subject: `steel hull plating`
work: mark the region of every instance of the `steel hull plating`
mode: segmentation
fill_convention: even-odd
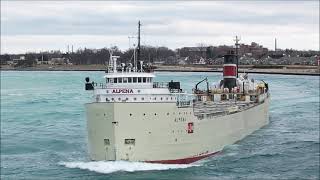
[[[260,104],[240,112],[218,116],[206,117],[202,119],[198,119],[193,113],[193,108],[178,108],[175,103],[92,103],[86,104],[89,153],[92,160],[116,160],[141,161],[163,163],[190,163],[215,154],[220,151],[227,145],[235,143],[265,125],[269,123],[268,106],[269,108],[269,97],[264,102]],[[190,130],[189,123],[193,123],[192,132]]]

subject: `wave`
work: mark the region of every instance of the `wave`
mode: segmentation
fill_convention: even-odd
[[[100,173],[107,174],[119,171],[133,172],[138,171],[143,171],[160,170],[181,169],[198,166],[201,166],[198,164],[161,164],[149,163],[139,162],[117,161],[106,161],[86,162],[82,162],[78,161],[76,162],[60,162],[59,164],[64,166],[68,168],[76,168],[83,169]]]
[[[9,93],[5,95],[9,96],[24,96],[26,94],[18,93]]]

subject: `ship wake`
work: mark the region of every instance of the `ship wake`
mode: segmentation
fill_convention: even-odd
[[[75,168],[87,170],[96,172],[101,173],[107,174],[120,171],[130,172],[141,171],[165,170],[176,169],[180,169],[198,166],[201,166],[198,164],[160,164],[150,163],[138,162],[118,161],[98,161],[94,162],[64,162],[58,163],[68,168]]]

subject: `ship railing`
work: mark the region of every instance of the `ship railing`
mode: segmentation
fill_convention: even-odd
[[[97,84],[99,83],[94,83],[94,87],[96,87],[98,89],[106,89],[106,87],[107,89],[106,84],[102,83]]]
[[[153,82],[153,88],[168,88],[168,83],[166,82]]]
[[[106,85],[102,83],[100,83],[92,82],[92,86],[95,88],[100,89],[105,89],[106,87]]]
[[[190,107],[192,104],[191,100],[187,100],[189,101],[177,101],[177,103],[176,103],[178,107]]]
[[[181,89],[169,89],[170,93],[183,93],[185,92]]]

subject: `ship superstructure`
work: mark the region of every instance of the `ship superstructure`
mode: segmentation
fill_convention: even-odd
[[[264,82],[258,82],[249,79],[247,74],[243,74],[238,77],[238,58],[234,50],[224,57],[223,80],[210,87],[207,78],[197,83],[191,95],[181,89],[180,82],[154,82],[155,74],[146,68],[141,61],[135,59],[133,63],[117,65],[117,56],[113,56],[111,51],[104,83],[98,86],[87,78],[86,89],[94,92],[93,102],[86,104],[89,154],[92,160],[117,160],[138,161],[162,163],[191,163],[219,152],[227,145],[234,143],[269,123],[269,118],[268,114],[269,98],[268,85]],[[197,85],[203,82],[207,83],[206,89],[200,90]]]

